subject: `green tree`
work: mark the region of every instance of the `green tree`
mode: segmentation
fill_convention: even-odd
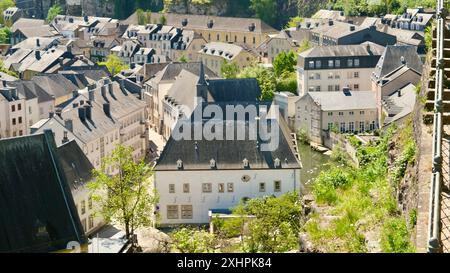
[[[221,66],[221,74],[223,78],[229,79],[236,78],[239,72],[239,68],[236,62],[232,61],[230,62],[226,60],[224,60]]]
[[[51,22],[56,16],[61,14],[62,12],[62,7],[56,4],[51,7],[50,8],[48,11],[46,20],[47,22]]]
[[[164,25],[168,24],[167,23],[167,17],[166,19],[165,15],[161,15],[161,17],[159,19],[159,24]]]
[[[182,253],[211,253],[215,251],[215,247],[217,243],[215,236],[204,230],[200,230],[195,228],[184,227],[177,230],[171,234],[172,244],[176,250]]]
[[[142,9],[138,9],[137,8],[136,13],[138,19],[138,23],[139,25],[143,25],[150,24],[151,22],[151,11],[149,10],[145,11]]]
[[[296,55],[292,50],[288,53],[287,53],[283,51],[276,56],[273,62],[273,67],[275,75],[278,77],[287,72],[294,72],[295,70],[295,66],[297,63]]]
[[[150,178],[152,174],[152,170],[144,161],[136,162],[134,161],[131,147],[126,147],[118,145],[109,157],[102,159],[101,170],[93,170],[94,180],[87,185],[92,193],[93,200],[99,205],[99,212],[107,222],[114,221],[124,226],[127,238],[134,234],[135,230],[140,227],[150,226],[152,222],[152,210],[158,199],[156,192],[150,193]],[[118,174],[114,175],[108,174],[107,170],[117,170]]]
[[[261,100],[268,101],[272,100],[274,96],[274,93],[276,89],[276,78],[273,71],[263,67],[256,63],[253,64],[253,65],[246,67],[238,74],[237,78],[256,78],[261,89]]]
[[[3,44],[9,44],[12,32],[11,34],[11,29],[8,27],[2,27],[4,28],[0,28],[0,43]]]
[[[186,63],[190,61],[189,60],[184,54],[177,60],[182,63]]]
[[[298,248],[298,236],[300,229],[301,206],[297,192],[290,192],[278,197],[273,196],[251,199],[245,203],[241,203],[239,210],[245,211],[247,215],[252,215],[256,217],[248,221],[248,233],[244,238],[244,251],[253,253],[260,252],[268,252],[272,253],[279,252],[284,252]]]
[[[301,53],[311,48],[312,48],[312,46],[309,40],[307,39],[303,39],[297,50],[297,53]]]
[[[251,0],[250,3],[250,7],[254,12],[256,16],[265,22],[271,25],[275,24],[277,20],[277,4],[276,0]]]
[[[123,70],[125,70],[129,68],[129,66],[124,63],[119,57],[113,54],[109,54],[105,62],[99,62],[98,65],[103,65],[107,67],[109,71],[112,75],[115,75]]]
[[[303,22],[305,20],[302,17],[298,16],[290,18],[290,20],[287,24],[288,29],[289,28],[293,28],[294,27],[296,28],[299,24]]]

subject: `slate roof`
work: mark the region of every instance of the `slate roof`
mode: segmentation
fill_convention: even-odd
[[[347,45],[325,46],[320,46],[314,47],[303,52],[298,55],[304,58],[319,57],[330,57],[361,56],[379,56],[383,54],[385,48],[383,46],[370,42],[365,42],[358,45]],[[369,45],[370,51],[367,49]]]
[[[31,27],[43,26],[45,23],[45,21],[41,19],[22,18],[20,18],[12,25],[11,30],[12,33],[19,29]]]
[[[178,62],[172,62],[167,65],[163,70],[157,73],[156,74],[154,79],[156,82],[165,81],[173,81],[180,73],[183,69],[188,71],[196,75],[199,75],[200,71],[200,62],[190,62],[186,63]],[[205,75],[209,78],[216,78],[219,77],[206,66],[204,66]]]
[[[248,137],[249,128],[251,128],[247,121],[244,125],[247,137],[243,140],[207,140],[203,138],[200,140],[175,140],[170,137],[155,167],[156,171],[178,171],[177,161],[182,160],[182,170],[206,170],[204,171],[225,170],[266,169],[277,169],[274,163],[277,158],[280,160],[281,165],[280,169],[300,169],[301,165],[300,161],[297,157],[293,148],[290,132],[282,118],[278,120],[268,120],[269,133],[272,129],[279,131],[278,147],[272,151],[261,151],[258,147],[257,141]],[[224,131],[234,124],[237,128],[237,121],[231,120],[223,124]],[[217,167],[211,168],[210,163],[210,159],[214,159]],[[244,167],[243,160],[248,159],[249,164],[248,168]]]
[[[105,66],[101,66],[96,65],[92,66],[78,66],[80,67],[74,66],[67,67],[62,71],[59,72],[61,73],[65,73],[69,71],[71,71],[82,74],[87,78],[88,78],[94,81],[97,81],[105,77],[109,77],[110,73],[109,72]]]
[[[390,124],[406,116],[412,112],[414,108],[416,100],[416,93],[414,84],[410,83],[391,94],[390,96],[384,97],[382,102],[383,106],[383,110],[387,111],[387,115],[384,121],[384,125]]]
[[[208,89],[211,96],[215,102],[225,102],[236,103],[240,101],[257,101],[261,96],[261,91],[258,83],[256,79],[252,78],[245,78],[243,79],[212,79],[208,80]]]
[[[82,150],[74,140],[73,140],[62,145],[57,148],[57,153],[60,159],[60,162],[65,174],[68,183],[70,187],[72,192],[82,188],[84,186],[92,179],[92,171],[94,168],[93,166]]]
[[[63,168],[59,156],[56,151],[55,143],[51,131],[44,134],[40,134],[23,137],[0,140],[0,158],[8,158],[8,160],[0,160],[0,206],[2,211],[0,218],[0,252],[50,252],[65,249],[69,241],[85,242],[85,237]]]
[[[204,45],[204,47],[197,53],[202,54],[216,56],[221,57],[228,60],[233,60],[237,55],[243,51],[247,50],[240,46],[239,45],[226,43],[218,42],[211,42]]]
[[[366,28],[364,28],[353,24],[346,23],[348,22],[333,21],[333,25],[329,25],[328,23],[321,25],[318,27],[311,30],[311,32],[325,35],[326,36],[337,39],[362,30]],[[350,30],[350,26],[354,26],[354,31]]]
[[[372,75],[375,80],[378,80],[403,65],[402,61],[402,57],[407,65],[411,68],[421,73],[423,64],[417,52],[417,48],[415,46],[403,45],[388,45],[379,60]]]
[[[347,95],[342,92],[310,92],[305,95],[310,96],[318,106],[319,104],[322,111],[331,111],[348,110],[371,109],[377,109],[376,98],[376,93],[372,91],[355,91],[353,92],[348,92],[352,95]]]
[[[118,128],[118,121],[111,117],[106,116],[103,110],[103,107],[97,104],[93,104],[91,109],[92,117],[90,120],[82,121],[79,117],[78,108],[86,105],[88,98],[80,94],[79,96],[69,101],[63,105],[61,116],[55,115],[51,118],[38,129],[35,133],[40,133],[49,128],[54,134],[57,145],[62,145],[65,131],[67,132],[69,140],[79,140],[76,142],[85,144],[101,137],[108,133],[112,132]],[[65,127],[65,120],[70,120],[72,120],[73,126],[72,132]],[[81,101],[83,101],[83,105],[80,107]],[[75,103],[79,105],[75,107],[73,104]]]
[[[159,21],[160,16],[165,16],[167,25],[174,26],[179,28],[183,27],[186,29],[209,29],[208,24],[212,19],[213,24],[210,29],[212,30],[247,32],[253,32],[258,34],[265,33],[275,33],[278,31],[268,25],[260,19],[252,18],[222,17],[217,16],[201,15],[166,13],[162,14],[153,12],[151,16],[152,21],[160,22]],[[123,22],[125,24],[137,24],[137,16],[135,11],[128,19]],[[249,29],[253,23],[255,27],[253,31]],[[183,20],[186,20],[186,26],[183,26]]]

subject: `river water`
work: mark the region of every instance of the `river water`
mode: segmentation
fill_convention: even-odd
[[[314,180],[319,174],[323,170],[327,170],[329,167],[330,157],[314,150],[309,145],[300,143],[298,145],[298,149],[300,154],[301,162],[303,167],[300,173],[300,180],[303,187],[303,194],[309,193]]]

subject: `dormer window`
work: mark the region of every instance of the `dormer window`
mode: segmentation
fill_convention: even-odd
[[[215,159],[211,159],[210,162],[210,167],[212,168],[216,168],[216,163]]]
[[[244,158],[243,163],[244,168],[248,168],[249,167],[249,163],[248,159]]]
[[[180,158],[177,162],[177,167],[178,169],[182,169],[183,167],[183,162]]]
[[[276,158],[274,162],[275,169],[276,168],[280,168],[281,166],[281,162],[279,158]]]

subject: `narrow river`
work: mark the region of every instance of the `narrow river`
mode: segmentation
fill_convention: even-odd
[[[300,177],[302,185],[304,189],[303,195],[309,193],[314,180],[319,174],[323,170],[325,170],[329,168],[330,157],[314,150],[308,145],[300,143],[298,146],[298,149],[300,154],[301,162],[303,167],[300,173]]]

